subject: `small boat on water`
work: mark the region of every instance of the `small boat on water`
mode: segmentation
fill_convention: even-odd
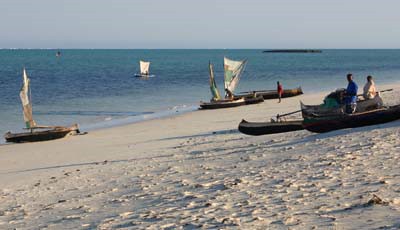
[[[304,129],[302,125],[302,120],[285,121],[265,122],[249,122],[243,119],[240,123],[238,127],[238,130],[242,133],[249,135],[254,135],[254,136],[271,134],[289,132],[300,130]]]
[[[250,94],[245,97],[233,97],[233,93],[239,82],[240,76],[244,69],[247,62],[246,60],[240,61],[234,61],[224,57],[224,77],[225,95],[225,99],[222,99],[216,84],[214,76],[213,65],[209,63],[209,77],[210,90],[212,95],[212,99],[208,102],[200,102],[200,109],[217,109],[235,107],[244,105],[253,104],[259,103],[264,101],[264,99],[256,94]]]
[[[261,96],[265,99],[263,100],[274,99],[278,99],[279,97],[277,90],[257,90],[259,91],[254,91],[242,92],[238,94],[235,95],[235,98],[244,97],[248,97],[252,95],[256,94],[259,96]],[[282,98],[292,97],[297,96],[303,94],[302,88],[300,87],[293,89],[287,89],[283,91]]]
[[[154,77],[154,75],[150,75],[149,69],[150,65],[150,62],[148,62],[140,60],[139,65],[140,63],[140,73],[136,74],[135,73],[135,77],[144,77],[142,78]]]
[[[28,142],[43,141],[57,139],[62,138],[70,134],[79,133],[79,129],[77,123],[69,127],[57,126],[41,126],[37,125],[33,119],[32,110],[32,106],[30,94],[30,81],[26,73],[26,69],[23,69],[23,84],[22,88],[20,92],[20,98],[22,103],[23,109],[24,120],[26,125],[26,129],[31,131],[20,133],[15,133],[7,132],[4,136],[6,142],[16,142],[14,143]],[[42,128],[43,131],[34,131]]]

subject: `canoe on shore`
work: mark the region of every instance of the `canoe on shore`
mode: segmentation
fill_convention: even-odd
[[[238,98],[240,99],[228,100],[220,100],[208,102],[201,102],[200,105],[200,109],[218,109],[235,107],[239,106],[244,105],[246,104],[246,100],[243,98]]]
[[[246,105],[253,104],[257,104],[263,102],[264,102],[264,98],[261,96],[255,96],[253,97],[249,97],[245,98],[245,103]]]
[[[261,90],[257,91],[242,92],[239,94],[235,95],[235,98],[246,97],[250,97],[250,96],[255,94],[255,92],[258,96],[262,96],[264,99],[265,100],[271,99],[275,99],[279,98],[277,91],[278,90]],[[292,89],[288,89],[284,90],[283,95],[282,93],[282,98],[292,97],[297,96],[303,94],[301,87],[297,87],[299,88]]]
[[[263,102],[264,100],[262,96],[253,96],[249,97],[243,98],[239,98],[232,100],[224,99],[226,100],[220,100],[208,102],[201,102],[200,105],[200,109],[218,109],[234,107],[245,105],[255,104]]]
[[[400,105],[377,109],[369,111],[350,114],[342,114],[323,116],[312,116],[308,117],[303,115],[303,127],[307,130],[312,132],[321,133],[328,132],[341,129],[352,128],[381,124],[393,121],[400,119]]]
[[[21,143],[26,142],[48,141],[49,140],[59,139],[73,133],[79,133],[79,129],[77,125],[72,125],[74,126],[66,127],[54,127],[54,128],[42,131],[35,131],[20,133],[15,133],[7,132],[4,136],[7,142]]]
[[[254,136],[280,133],[289,132],[293,131],[302,130],[304,129],[302,125],[302,120],[287,121],[273,122],[249,122],[243,119],[240,123],[238,128],[240,132],[241,132],[248,135],[256,135]]]

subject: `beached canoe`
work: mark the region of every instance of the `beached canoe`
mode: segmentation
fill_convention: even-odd
[[[306,105],[301,102],[300,101],[301,107],[301,109],[303,118],[306,117],[319,117],[336,115],[345,113],[345,105],[339,104],[337,106],[333,107],[324,106],[324,104],[320,105]],[[383,100],[378,96],[373,99],[365,100],[358,100],[357,103],[356,109],[356,113],[360,113],[364,112],[378,109],[383,108]]]
[[[240,123],[238,127],[239,131],[245,134],[250,135],[263,135],[288,132],[302,130],[304,129],[302,125],[302,120],[287,121],[273,122],[249,122],[243,119]]]
[[[320,116],[304,116],[303,127],[307,130],[312,132],[321,133],[342,129],[360,127],[374,125],[385,123],[393,121],[400,119],[400,105],[377,109],[369,111],[356,113],[352,114],[343,114]]]
[[[200,109],[218,109],[235,107],[245,105],[246,103],[245,99],[243,98],[239,98],[241,99],[229,100],[222,100],[207,102],[201,102],[200,105]]]
[[[17,143],[30,142],[45,141],[63,138],[64,137],[70,134],[77,133],[79,133],[79,129],[77,125],[72,125],[74,126],[66,127],[55,127],[51,129],[42,131],[36,131],[20,133],[15,133],[7,132],[4,136],[6,142],[12,142]]]
[[[277,91],[278,90],[259,90],[261,91],[256,91],[242,92],[239,94],[235,95],[235,98],[245,97],[249,97],[255,93],[259,96],[261,96],[265,99],[263,100],[274,99],[280,98],[279,97]],[[283,95],[282,93],[282,98],[292,97],[297,96],[303,94],[301,87],[297,87],[299,88],[292,89],[288,89],[284,90]]]
[[[254,97],[249,97],[245,98],[245,103],[246,105],[253,104],[257,104],[263,102],[264,102],[264,98],[261,96],[254,96],[256,97],[252,96]]]

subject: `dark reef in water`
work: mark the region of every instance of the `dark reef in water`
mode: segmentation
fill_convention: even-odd
[[[322,50],[310,49],[282,49],[278,50],[264,50],[263,53],[322,53]]]

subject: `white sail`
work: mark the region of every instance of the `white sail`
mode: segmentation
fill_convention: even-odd
[[[245,66],[247,61],[245,60],[241,61],[237,61],[231,60],[225,57],[224,58],[224,75],[225,91],[226,91],[232,94],[236,88],[239,82],[241,73],[243,72]]]
[[[140,61],[140,71],[141,75],[149,75],[149,70],[150,62]]]
[[[24,120],[26,125],[26,128],[32,128],[36,126],[36,124],[34,120],[33,121],[32,110],[32,105],[30,99],[29,93],[30,93],[29,89],[30,85],[30,82],[25,69],[23,69],[23,85],[20,92],[20,98],[22,103],[23,109]]]

